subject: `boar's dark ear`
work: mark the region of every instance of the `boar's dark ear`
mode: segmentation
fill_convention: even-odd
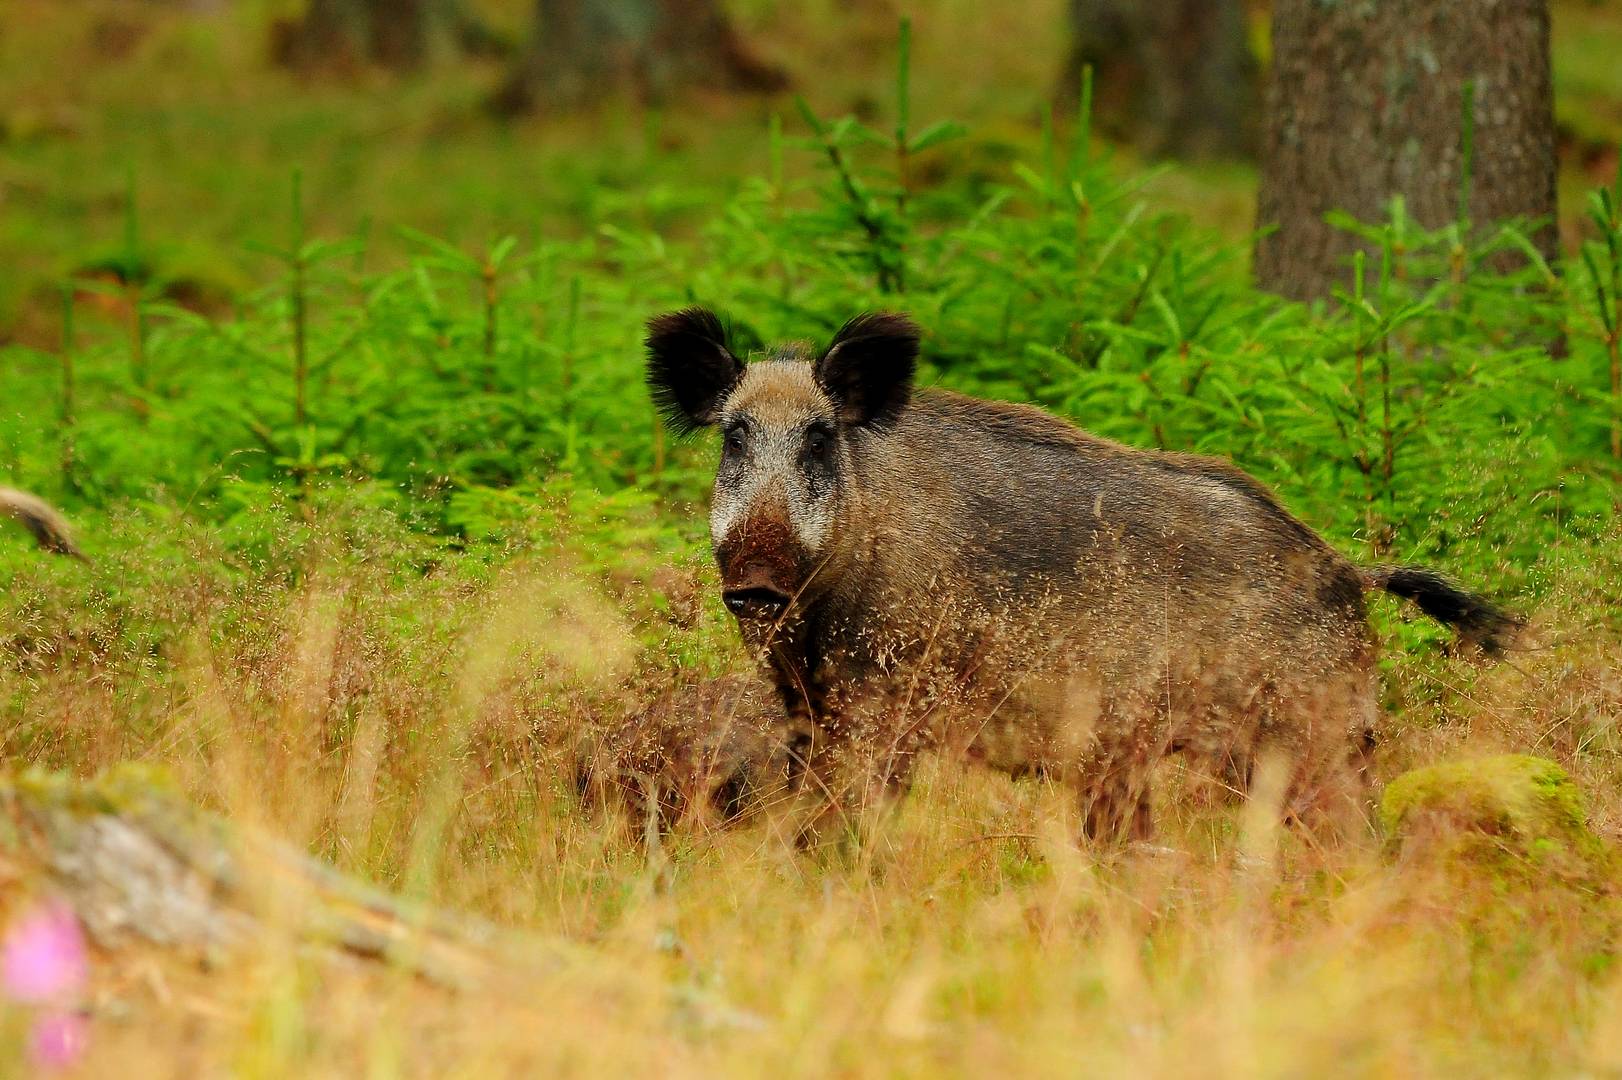
[[[654,401],[672,428],[684,433],[716,423],[722,403],[743,374],[744,366],[728,348],[726,331],[720,319],[711,311],[695,307],[654,317],[648,322],[646,380]]]
[[[846,323],[814,364],[815,381],[838,403],[842,420],[849,424],[883,426],[895,421],[909,400],[919,347],[920,331],[907,315],[892,313],[872,313],[859,316]]]

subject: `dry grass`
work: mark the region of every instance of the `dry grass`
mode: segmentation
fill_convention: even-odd
[[[263,949],[214,961],[132,950],[96,954],[89,1075],[531,1075],[555,1072],[775,1075],[960,1073],[1189,1075],[1609,1072],[1622,1069],[1622,982],[1611,971],[1617,915],[1610,886],[1491,874],[1444,877],[1381,851],[1375,836],[1334,845],[1276,826],[1266,796],[1236,807],[1167,765],[1159,848],[1110,853],[1079,846],[1077,813],[1065,789],[931,762],[915,792],[858,849],[799,854],[771,814],[737,829],[681,828],[650,859],[633,826],[582,810],[573,787],[580,738],[614,721],[681,670],[715,672],[740,663],[716,604],[690,605],[708,584],[700,569],[663,578],[659,593],[637,579],[607,585],[559,548],[525,548],[493,561],[455,556],[424,575],[415,541],[354,528],[291,539],[247,560],[203,537],[166,550],[147,542],[159,527],[133,518],[94,569],[18,559],[8,599],[7,756],[87,774],[125,757],[165,764],[190,798],[286,837],[356,874],[547,940],[564,939],[579,959],[501,987],[456,993],[268,939]],[[1622,825],[1616,727],[1622,708],[1616,632],[1603,625],[1621,551],[1611,549],[1553,587],[1539,614],[1545,646],[1493,668],[1431,654],[1395,658],[1381,770],[1501,748],[1543,753],[1567,765],[1588,791],[1595,828],[1612,837]]]

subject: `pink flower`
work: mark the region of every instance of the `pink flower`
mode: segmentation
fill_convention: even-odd
[[[47,1069],[60,1069],[72,1065],[84,1052],[88,1039],[87,1021],[76,1012],[48,1012],[37,1018],[31,1029],[29,1049],[30,1055],[35,1064]]]
[[[48,907],[36,908],[12,924],[6,933],[0,957],[0,973],[6,993],[17,1001],[28,1003],[61,1003],[79,992],[86,981],[88,969],[84,939],[75,914],[67,905],[58,904]]]

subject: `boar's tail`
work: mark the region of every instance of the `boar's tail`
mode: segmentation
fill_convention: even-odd
[[[71,528],[61,514],[39,497],[16,489],[0,487],[0,516],[9,517],[23,525],[34,537],[40,547],[53,553],[87,561],[74,541]]]
[[[1425,614],[1454,628],[1461,641],[1473,643],[1489,655],[1498,656],[1511,647],[1524,624],[1523,620],[1505,611],[1484,597],[1461,589],[1433,570],[1416,567],[1384,566],[1363,570],[1367,588],[1380,589],[1399,597],[1414,601]]]

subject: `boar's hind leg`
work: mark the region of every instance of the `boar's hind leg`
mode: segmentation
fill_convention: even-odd
[[[1275,719],[1256,752],[1256,763],[1275,756],[1289,768],[1280,809],[1286,821],[1321,836],[1351,836],[1370,828],[1368,770],[1373,741],[1375,691],[1371,673],[1357,670],[1322,678],[1310,688],[1303,687],[1270,703]]]
[[[1362,739],[1351,732],[1335,742],[1314,748],[1300,764],[1288,790],[1284,806],[1287,821],[1319,835],[1349,837],[1372,828],[1367,755]]]

